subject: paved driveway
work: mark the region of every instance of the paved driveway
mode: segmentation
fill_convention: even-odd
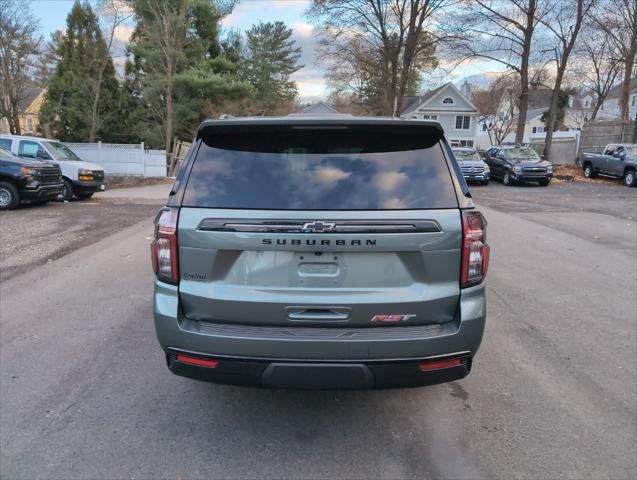
[[[251,389],[200,383],[170,375],[154,337],[150,298],[152,282],[148,254],[151,219],[115,231],[92,243],[2,282],[0,286],[0,477],[5,478],[469,478],[636,478],[637,354],[637,251],[637,189],[596,190],[555,184],[545,189],[507,189],[495,184],[473,189],[474,196],[487,215],[493,255],[488,281],[489,320],[483,345],[470,376],[459,382],[419,389],[363,392],[300,392]]]

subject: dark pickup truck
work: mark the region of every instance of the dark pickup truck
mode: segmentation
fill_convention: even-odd
[[[601,154],[591,153],[583,153],[582,158],[582,168],[585,177],[592,178],[598,174],[620,178],[622,178],[626,186],[631,187],[637,186],[637,179],[636,175],[637,167],[637,144],[608,144]]]
[[[61,195],[64,185],[60,167],[56,164],[48,161],[26,160],[15,156],[7,150],[0,147],[0,210],[6,210],[16,208],[23,200],[32,203],[45,203],[56,198]]]

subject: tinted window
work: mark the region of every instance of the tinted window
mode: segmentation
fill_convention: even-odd
[[[10,151],[12,142],[10,139],[0,139],[0,147]]]
[[[287,130],[281,134],[271,132],[264,134],[243,132],[226,134],[205,138],[198,151],[186,187],[182,205],[222,208],[329,210],[419,209],[424,208],[457,208],[458,204],[449,170],[440,144],[436,138],[434,143],[423,134],[384,134],[376,128],[365,132]]]

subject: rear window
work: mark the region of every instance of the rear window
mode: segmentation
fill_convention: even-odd
[[[252,129],[204,136],[193,164],[182,201],[183,206],[219,208],[297,210],[349,210],[457,208],[458,204],[454,187],[439,139],[430,137],[414,130],[404,133],[366,126],[364,131],[342,127],[320,128],[279,126],[275,129]]]

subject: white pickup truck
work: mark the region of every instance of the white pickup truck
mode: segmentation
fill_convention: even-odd
[[[637,144],[608,144],[601,154],[593,153],[582,153],[582,162],[584,177],[591,178],[599,174],[620,178],[622,178],[626,186],[631,187],[637,186],[637,179],[636,175],[637,167]]]
[[[0,146],[22,158],[44,161],[53,161],[59,165],[63,174],[64,187],[59,199],[70,200],[74,197],[81,199],[90,198],[94,193],[106,190],[106,185],[103,168],[98,165],[84,161],[68,148],[57,140],[35,137],[9,135],[1,134],[0,139]]]

